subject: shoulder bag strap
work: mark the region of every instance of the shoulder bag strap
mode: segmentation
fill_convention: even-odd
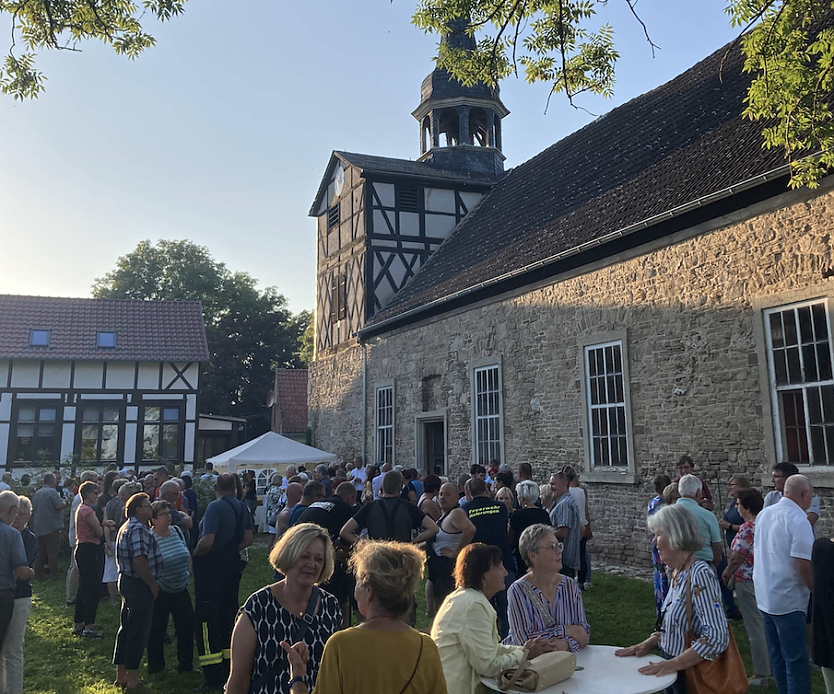
[[[403,694],[408,688],[412,682],[417,670],[420,663],[423,650],[423,637],[421,633],[420,638],[420,648],[418,654],[417,660],[411,675],[406,683],[400,691],[399,694]]]
[[[228,495],[221,497],[225,500],[228,500],[228,502],[232,507],[236,520],[235,533],[234,537],[239,545],[243,537],[242,516],[243,505],[239,501],[237,507]]]
[[[687,629],[694,640],[693,621],[693,612],[692,599],[691,578],[692,572],[691,566],[687,577],[686,592],[686,607]]]
[[[523,674],[529,662],[529,650],[524,647],[522,660],[516,669],[512,679],[503,687],[501,687],[502,691],[505,691],[510,688],[513,687]]]
[[[552,628],[556,625],[555,620],[546,605],[543,599],[526,580],[521,579],[518,584],[530,600],[533,606],[542,618],[547,628]]]
[[[280,676],[285,670],[285,655],[283,650],[279,650],[278,659],[272,667],[251,684],[249,690],[250,694],[257,693],[266,684],[275,678]],[[320,593],[319,587],[313,585],[309,602],[301,624],[295,638],[292,643],[302,641],[308,630],[313,620],[315,610]]]

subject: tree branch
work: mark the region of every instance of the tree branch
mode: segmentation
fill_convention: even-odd
[[[652,42],[646,25],[639,15],[637,13],[635,6],[637,0],[625,0],[631,12],[642,28],[646,39],[651,48],[653,59],[655,56],[655,50],[661,48]]]

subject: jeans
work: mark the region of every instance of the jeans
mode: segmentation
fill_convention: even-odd
[[[580,566],[578,576],[578,581],[580,585],[589,584],[591,583],[591,562],[589,553],[587,547],[588,538],[581,538],[580,543]]]
[[[23,694],[24,638],[28,619],[32,606],[32,597],[23,597],[15,599],[12,618],[0,654],[0,691],[5,691],[6,694]]]
[[[48,562],[51,579],[57,580],[59,575],[58,559],[60,544],[61,530],[56,530],[51,533],[37,537],[38,552],[33,567],[36,578],[42,578],[44,574],[44,564]]]
[[[771,667],[778,694],[810,694],[811,690],[810,666],[806,641],[805,613],[800,610],[784,615],[773,615],[762,612]]]
[[[75,603],[75,615],[74,619],[76,624],[91,625],[95,623],[100,594],[104,563],[103,545],[90,543],[78,543],[74,551],[79,577],[79,586]]]
[[[194,633],[194,613],[190,595],[187,588],[177,593],[171,593],[160,590],[157,598],[154,603],[151,628],[147,651],[149,672],[157,672],[165,669],[164,648],[164,637],[170,615],[173,619],[177,643],[178,671],[189,671],[193,669]]]
[[[733,615],[737,614],[740,608],[736,606],[732,590],[728,589],[721,579],[721,576],[728,565],[726,551],[722,556],[722,558],[717,567],[716,572],[719,579],[719,584],[721,592],[724,609],[728,618]]]
[[[141,579],[128,576],[120,575],[119,582],[119,591],[122,597],[122,603],[120,617],[120,625],[116,638],[113,660],[114,665],[122,665],[128,670],[138,670],[148,641],[152,620],[154,599],[150,588]]]

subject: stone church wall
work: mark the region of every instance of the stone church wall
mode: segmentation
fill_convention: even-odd
[[[591,553],[613,563],[646,565],[649,560],[644,508],[653,494],[650,478],[660,470],[676,477],[674,462],[681,453],[692,454],[698,474],[706,478],[716,498],[716,511],[725,509],[729,475],[742,472],[769,489],[769,472],[774,456],[770,424],[770,392],[762,392],[764,361],[760,307],[834,295],[831,248],[834,225],[834,194],[790,194],[704,228],[689,231],[630,257],[615,258],[578,275],[496,299],[369,340],[367,367],[367,460],[373,462],[373,383],[394,380],[396,401],[396,463],[414,464],[416,415],[425,410],[446,410],[448,471],[455,476],[472,464],[471,368],[488,363],[500,363],[503,382],[504,460],[514,467],[525,461],[533,463],[535,478],[544,482],[551,471],[567,464],[588,471],[583,434],[582,346],[622,336],[628,364],[634,467],[631,483],[588,482],[594,533]],[[355,346],[316,362],[311,370],[311,414],[318,446],[336,452],[361,449],[362,347]],[[824,505],[817,535],[834,532],[833,471],[812,477]]]

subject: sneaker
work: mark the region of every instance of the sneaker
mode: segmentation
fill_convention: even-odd
[[[83,627],[74,627],[72,630],[72,634],[73,636],[77,636],[79,637],[83,635],[84,629]]]
[[[94,639],[99,639],[103,638],[100,633],[92,629],[84,629],[81,635],[85,638]]]
[[[761,687],[768,686],[771,677],[755,675],[748,680],[750,686]]]

